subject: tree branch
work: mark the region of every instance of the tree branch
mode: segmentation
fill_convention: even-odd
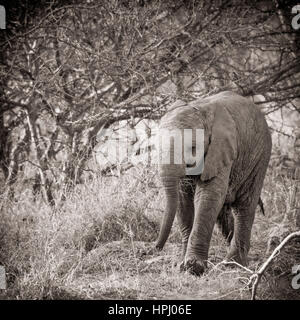
[[[300,231],[298,231],[290,234],[277,246],[269,257],[258,271],[250,277],[248,285],[252,286],[252,293],[251,300],[255,300],[257,290],[258,286],[259,283],[263,274],[266,270],[272,261],[280,251],[280,250],[284,248],[287,243],[292,239],[298,237],[300,237]]]

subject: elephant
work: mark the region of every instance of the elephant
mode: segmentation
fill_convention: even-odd
[[[231,91],[225,91],[214,95],[197,99],[187,103],[179,101],[161,118],[160,129],[174,130],[193,129],[204,129],[203,149],[204,163],[202,173],[189,175],[186,169],[192,165],[184,160],[179,164],[174,161],[159,164],[159,172],[166,199],[165,210],[158,238],[155,244],[154,250],[162,250],[169,235],[177,211],[177,218],[182,237],[182,261],[179,269],[185,270],[195,275],[201,275],[207,267],[208,253],[213,230],[215,224],[219,225],[229,245],[225,261],[234,261],[244,266],[248,266],[248,252],[250,248],[251,231],[255,215],[256,208],[260,201],[260,196],[271,153],[272,143],[270,132],[264,115],[257,106],[249,99]],[[170,158],[174,157],[174,144],[170,143]],[[192,138],[192,149],[196,148],[194,138]]]

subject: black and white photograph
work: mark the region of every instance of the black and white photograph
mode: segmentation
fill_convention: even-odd
[[[103,314],[105,319],[116,316],[120,319],[180,316],[187,319],[197,313],[191,302],[209,300],[300,300],[300,0],[13,0],[0,2],[0,300],[96,300],[108,303]]]

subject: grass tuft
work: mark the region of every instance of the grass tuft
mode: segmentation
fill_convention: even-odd
[[[164,195],[161,191],[160,183],[155,171],[134,168],[119,178],[95,178],[87,183],[78,186],[70,193],[65,195],[66,200],[57,204],[56,208],[51,208],[39,198],[35,201],[25,189],[18,202],[10,202],[3,198],[1,202],[0,247],[0,264],[5,266],[7,273],[8,290],[0,292],[1,299],[201,299],[250,299],[250,292],[246,285],[250,274],[239,268],[231,268],[220,263],[226,254],[226,244],[219,231],[214,230],[209,256],[209,267],[201,278],[185,273],[179,273],[178,266],[180,259],[180,236],[176,222],[164,250],[157,255],[142,257],[140,252],[151,247],[158,234],[159,226],[163,212]],[[262,195],[265,207],[266,217],[258,210],[253,229],[249,269],[256,270],[267,257],[268,239],[272,230],[280,225],[286,212],[290,209],[291,188],[294,182],[286,177],[278,177],[269,170]],[[300,263],[299,257],[289,250],[298,247],[294,243],[283,255],[278,257],[259,286],[258,299],[285,299],[288,293],[290,297],[299,296],[299,292],[291,290],[291,269],[293,264]]]

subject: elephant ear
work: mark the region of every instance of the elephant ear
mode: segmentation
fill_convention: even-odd
[[[208,180],[214,177],[224,168],[231,164],[231,163],[237,156],[237,135],[236,126],[234,121],[232,117],[225,107],[216,104],[214,112],[214,118],[211,130],[211,134],[210,141],[204,162],[204,169],[201,175],[201,180],[204,181]]]

